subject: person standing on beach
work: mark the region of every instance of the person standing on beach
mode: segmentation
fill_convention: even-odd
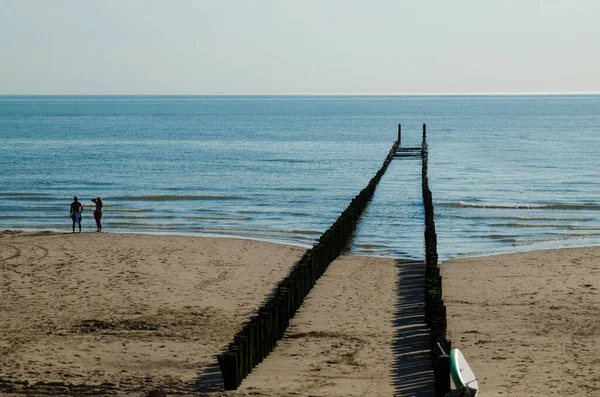
[[[78,223],[79,229],[79,233],[81,233],[81,220],[83,209],[83,205],[78,201],[78,197],[74,196],[73,200],[75,200],[71,203],[70,210],[70,216],[72,219],[72,230],[74,234],[75,232],[75,224]]]
[[[94,218],[96,222],[97,228],[97,232],[101,232],[102,230],[101,220],[102,216],[102,208],[103,206],[102,197],[97,197],[90,200],[96,204],[96,208],[93,214],[94,214]]]

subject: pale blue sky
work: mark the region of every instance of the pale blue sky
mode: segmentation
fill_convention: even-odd
[[[600,1],[590,0],[213,0],[0,0],[0,94],[322,94],[543,93],[600,92]]]

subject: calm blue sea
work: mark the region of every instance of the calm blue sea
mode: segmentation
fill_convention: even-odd
[[[237,236],[311,246],[378,170],[397,136],[397,123],[403,124],[402,145],[420,145],[422,122],[428,125],[430,187],[434,198],[440,259],[457,256],[600,244],[600,181],[598,177],[600,144],[600,96],[130,96],[0,96],[0,229],[70,231],[69,204],[75,194],[85,203],[84,231],[95,231],[92,197],[105,198],[104,230],[110,232]],[[357,254],[423,258],[423,211],[420,194],[420,161],[413,159],[395,159],[389,167],[359,225],[350,250]]]

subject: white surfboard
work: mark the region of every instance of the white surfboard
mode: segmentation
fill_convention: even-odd
[[[473,371],[472,371],[463,355],[459,349],[453,348],[450,352],[450,370],[452,381],[457,388],[464,387],[468,387],[472,389],[479,390],[477,379]]]

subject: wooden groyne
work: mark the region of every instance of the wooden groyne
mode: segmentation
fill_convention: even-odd
[[[446,339],[447,324],[446,309],[442,297],[442,278],[439,270],[437,248],[437,237],[435,229],[434,212],[432,193],[429,187],[428,174],[428,147],[426,137],[426,124],[423,124],[422,131],[422,192],[424,207],[425,228],[424,232],[425,250],[425,319],[431,333],[431,361],[434,374],[436,396],[444,396],[450,389],[450,363],[448,354],[451,348],[451,342]]]
[[[343,251],[354,232],[357,222],[373,195],[376,187],[392,160],[397,157],[422,159],[422,190],[425,224],[424,233],[425,261],[405,262],[403,268],[414,267],[414,274],[420,274],[419,290],[424,292],[418,295],[421,302],[414,305],[415,315],[425,319],[423,323],[424,348],[405,345],[402,354],[415,358],[423,355],[409,353],[407,349],[416,349],[426,354],[421,363],[433,372],[433,378],[423,378],[423,383],[418,385],[396,385],[401,389],[426,395],[433,389],[436,396],[444,396],[450,389],[449,353],[451,344],[446,338],[446,310],[442,297],[442,280],[439,272],[433,201],[427,174],[428,148],[426,137],[426,125],[423,124],[422,145],[417,147],[400,147],[401,137],[401,125],[398,126],[398,137],[380,168],[364,189],[359,192],[332,225],[292,268],[289,274],[280,282],[254,315],[243,326],[218,359],[225,390],[237,389],[243,380],[275,347],[277,342],[282,338],[292,319],[319,278],[327,268]],[[399,383],[406,382],[399,377]]]
[[[282,337],[289,323],[318,279],[325,271],[330,263],[341,254],[354,232],[356,224],[374,193],[377,185],[393,158],[399,145],[399,138],[393,144],[381,167],[367,185],[356,195],[330,228],[326,230],[313,247],[306,251],[302,258],[293,266],[289,274],[278,285],[258,310],[235,336],[233,340],[222,354],[218,355],[218,361],[226,390],[235,390],[254,367],[264,360]]]

